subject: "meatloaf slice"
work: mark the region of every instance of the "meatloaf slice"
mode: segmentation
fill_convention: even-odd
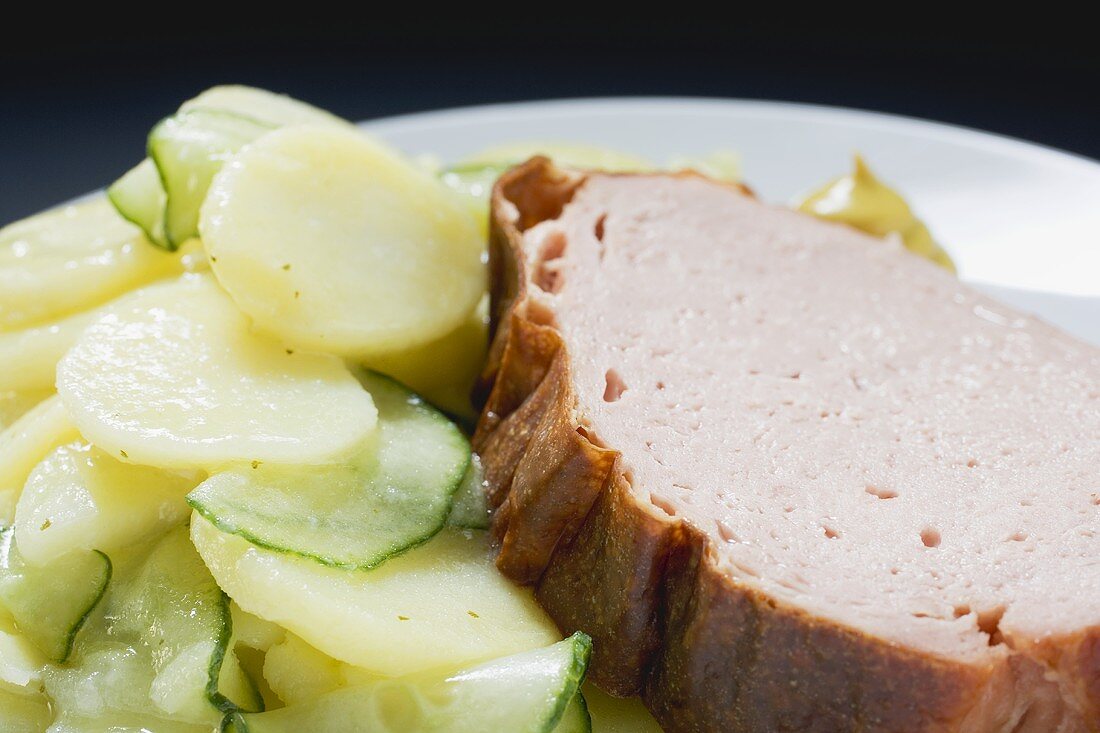
[[[534,585],[542,603],[565,630],[584,629],[596,637],[593,677],[613,694],[640,693],[668,731],[899,731],[1100,731],[1100,352],[1042,323],[989,300],[894,244],[758,202],[741,190],[692,175],[616,175],[559,170],[544,159],[534,159],[502,177],[493,195],[491,261],[495,337],[483,381],[485,405],[474,441],[486,468],[502,570],[517,581]]]

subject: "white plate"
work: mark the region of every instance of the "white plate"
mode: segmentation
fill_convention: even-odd
[[[782,203],[849,169],[853,151],[863,152],[875,173],[901,190],[957,262],[962,278],[1008,303],[1032,312],[1100,345],[1100,163],[1020,141],[948,125],[855,110],[775,102],[660,98],[556,101],[485,106],[411,115],[366,122],[362,126],[411,154],[433,153],[447,162],[500,142],[532,139],[585,142],[637,153],[659,164],[679,155],[702,155],[717,149],[736,150],[741,154],[745,179],[764,200]]]

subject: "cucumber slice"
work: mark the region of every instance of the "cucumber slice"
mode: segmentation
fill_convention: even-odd
[[[534,601],[531,591],[511,584],[495,568],[485,534],[444,529],[430,541],[367,572],[338,570],[292,555],[257,548],[241,537],[224,533],[196,513],[191,522],[192,540],[221,587],[245,610],[283,626],[329,656],[381,675],[396,676],[439,668],[454,669],[488,659],[543,646],[559,638],[558,630]]]
[[[22,557],[30,564],[40,566],[52,563],[75,551],[99,550],[112,556],[134,542],[185,522],[189,512],[184,498],[197,482],[197,478],[121,462],[82,441],[76,441],[54,450],[39,463],[28,478],[16,509],[14,535]]]
[[[148,141],[148,154],[156,166],[166,197],[164,213],[164,238],[169,250],[175,250],[186,240],[198,235],[199,211],[214,176],[230,156],[248,143],[274,129],[274,125],[226,112],[196,109],[191,111],[179,113],[160,122],[151,132]]]
[[[164,249],[175,250],[187,237],[181,234],[188,229],[187,219],[193,213],[196,217],[203,198],[197,192],[209,184],[209,178],[203,171],[213,166],[215,171],[223,162],[203,156],[202,149],[208,143],[214,143],[214,153],[219,156],[218,135],[208,135],[206,143],[200,143],[193,134],[187,142],[179,139],[178,130],[167,136],[176,139],[165,147],[166,154],[178,149],[181,143],[187,146],[186,160],[168,157],[165,161],[168,171],[148,157],[116,181],[107,191],[110,201],[124,218],[141,228],[150,242]],[[200,112],[199,116],[189,120],[191,125],[201,122],[206,114],[243,118],[266,129],[290,124],[323,124],[350,127],[350,123],[325,111],[286,96],[251,87],[229,85],[213,87],[183,104],[171,120],[186,118],[193,112]],[[167,215],[177,221],[178,230],[170,240],[166,228],[166,212],[168,197],[161,176],[169,171],[174,173],[175,190],[184,192],[172,205],[173,212]],[[222,126],[216,119],[211,129],[205,132],[212,133]],[[233,142],[221,135],[221,143]],[[194,207],[188,208],[187,199],[193,200]],[[162,128],[161,134],[170,132]],[[199,177],[189,179],[193,173]]]
[[[0,602],[11,615],[21,633],[54,662],[64,663],[70,655],[76,635],[106,590],[111,576],[111,563],[107,556],[97,551],[76,551],[43,566],[27,566],[14,545],[12,528],[0,529]]]
[[[253,331],[250,323],[209,275],[186,275],[181,280],[152,286],[122,299],[86,330],[58,365],[57,389],[73,421],[89,441],[112,455],[134,463],[176,469],[218,469],[230,463],[251,461],[305,465],[325,463],[349,454],[371,435],[378,416],[372,400],[341,360],[328,354],[295,352]]]
[[[482,466],[480,457],[474,454],[466,473],[455,495],[453,506],[448,522],[451,526],[467,529],[489,529],[491,516],[489,510]]]
[[[509,168],[512,164],[500,163],[467,163],[448,167],[439,172],[440,180],[448,187],[479,202],[484,202],[486,206],[494,184],[498,177]]]
[[[200,231],[215,274],[240,308],[261,327],[293,345],[359,357],[397,351],[431,342],[455,329],[474,310],[486,287],[482,237],[467,207],[435,180],[391,149],[352,130],[328,126],[302,126],[279,129],[250,144],[217,174],[201,212]]]
[[[576,697],[587,666],[592,641],[580,632],[552,646],[499,659],[449,676],[429,675],[411,679],[385,680],[335,690],[308,702],[265,713],[236,715],[233,720],[238,733],[295,733],[306,730],[322,733],[353,733],[367,729],[379,733],[481,733],[485,731],[507,731],[511,733],[550,733],[555,730]],[[572,707],[568,731],[583,731],[584,708]]]
[[[113,597],[106,611],[111,636],[116,639],[132,640],[150,653],[155,673],[150,689],[150,697],[157,708],[180,720],[199,723],[218,718],[217,712],[235,709],[239,705],[254,706],[255,699],[231,699],[219,682],[231,632],[231,617],[226,596],[222,593],[188,540],[186,528],[170,532],[152,551],[137,574]]]
[[[246,466],[213,475],[187,497],[192,507],[223,531],[244,537],[257,546],[310,558],[326,565],[351,569],[368,569],[432,537],[442,528],[451,509],[452,497],[470,462],[469,442],[454,424],[399,384],[378,374],[364,374],[359,379],[372,397],[378,412],[378,433],[350,465],[291,467],[274,465]]]
[[[164,223],[166,196],[156,165],[151,159],[147,158],[116,181],[107,189],[107,197],[121,216],[142,230],[149,242],[165,249],[172,249],[165,238]]]
[[[186,527],[179,527],[157,541],[149,552],[128,556],[116,573],[117,579],[79,641],[70,665],[46,668],[45,685],[61,721],[75,730],[141,729],[174,731],[215,730],[230,711],[261,709],[256,691],[229,653],[231,618],[227,599],[210,576],[188,540]]]
[[[16,692],[0,687],[0,730],[4,733],[42,733],[50,723],[52,716],[47,699],[42,694],[20,691]]]

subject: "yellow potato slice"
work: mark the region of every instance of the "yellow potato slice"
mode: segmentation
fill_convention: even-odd
[[[374,431],[378,416],[372,399],[336,356],[298,352],[251,332],[247,320],[208,275],[187,275],[177,281],[153,286],[118,301],[87,329],[57,366],[57,389],[73,421],[88,440],[119,459],[158,467],[216,469],[231,462],[258,461],[297,464],[315,464],[337,459],[355,448]]]
[[[157,530],[183,523],[190,511],[185,500],[187,493],[199,483],[199,476],[179,474],[121,462],[80,440],[53,449],[31,472],[17,504],[14,527],[16,543],[24,560],[33,565],[44,565],[74,550],[99,550],[110,555]]]
[[[0,363],[3,367],[0,371],[0,390],[21,391],[54,389],[57,363],[78,338],[85,328],[96,320],[99,314],[96,310],[78,313],[49,323],[0,334]]]
[[[469,420],[476,419],[476,411],[471,402],[472,389],[484,363],[488,345],[488,296],[485,296],[474,311],[454,330],[435,340],[421,346],[367,359],[365,366],[388,375],[401,382],[436,406],[452,415]]]
[[[181,105],[180,111],[202,110],[228,112],[260,121],[280,125],[323,124],[350,127],[350,123],[326,111],[286,95],[275,93],[262,89],[240,85],[220,85],[208,89]]]
[[[53,393],[52,384],[49,389],[31,390],[13,390],[0,388],[0,432],[4,431],[30,410],[47,398]]]
[[[239,306],[260,327],[294,345],[353,356],[390,352],[427,343],[455,329],[475,307],[486,286],[479,227],[467,208],[441,184],[390,149],[354,131],[332,127],[302,126],[285,128],[267,134],[235,155],[215,178],[201,211],[200,230],[214,273]]]
[[[47,211],[0,229],[0,331],[18,329],[99,304],[129,289],[179,269],[178,259],[148,244],[138,229],[122,218],[103,195],[88,201]]]
[[[257,548],[238,536],[223,533],[196,513],[192,515],[192,540],[219,585],[245,610],[279,624],[328,656],[377,674],[395,676],[442,668],[456,669],[480,661],[548,645],[560,639],[559,631],[536,604],[530,590],[513,585],[495,569],[484,533],[444,530],[425,545],[398,556],[369,571],[340,570],[288,554]]]
[[[35,466],[55,448],[79,437],[59,398],[52,396],[30,410],[0,434],[0,524],[9,526],[13,518],[16,505],[28,478]]]

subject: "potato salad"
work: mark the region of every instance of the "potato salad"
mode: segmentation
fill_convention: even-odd
[[[582,632],[564,639],[526,590],[510,584],[493,566],[482,480],[466,434],[474,413],[468,397],[487,345],[484,203],[488,184],[516,151],[446,170],[428,170],[338,117],[287,97],[245,87],[216,87],[185,103],[150,131],[145,159],[102,192],[7,226],[0,233],[0,726],[3,733],[206,733],[586,731],[658,730],[640,704],[581,692],[592,643]]]

